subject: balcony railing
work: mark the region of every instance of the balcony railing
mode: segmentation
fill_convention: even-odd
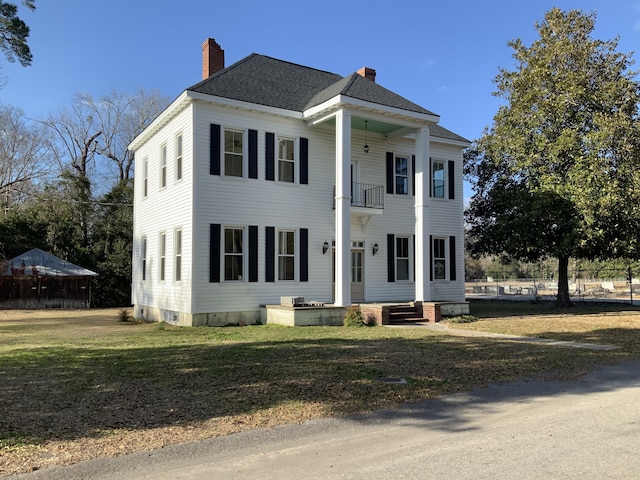
[[[384,209],[384,187],[379,185],[356,183],[351,183],[351,206],[355,207],[359,207],[379,209]],[[334,199],[333,203],[333,207],[335,210],[335,185],[333,191],[333,195]]]

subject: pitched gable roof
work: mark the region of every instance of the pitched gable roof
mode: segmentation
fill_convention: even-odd
[[[355,73],[345,77],[328,72],[272,58],[254,53],[191,87],[186,90],[257,104],[301,112],[339,95],[345,96],[383,106],[395,108],[428,115],[436,115],[426,109]]]
[[[310,108],[330,99],[338,95],[342,95],[387,107],[391,107],[428,115],[437,115],[432,112],[412,102],[368,79],[357,73],[353,73],[316,94],[306,106],[306,108]]]
[[[191,87],[186,90],[205,94],[267,106],[302,112],[316,93],[339,81],[342,77],[332,73],[306,67],[254,53]]]

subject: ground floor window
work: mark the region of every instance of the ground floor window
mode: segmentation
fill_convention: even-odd
[[[244,277],[244,228],[224,228],[224,281],[242,281]]]
[[[433,238],[433,278],[436,280],[442,280],[446,279],[446,242],[444,238]]]
[[[409,241],[409,237],[396,237],[396,280],[401,281],[410,280],[410,260]]]
[[[278,280],[295,280],[295,231],[278,231]]]

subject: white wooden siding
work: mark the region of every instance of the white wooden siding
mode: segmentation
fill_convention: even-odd
[[[136,185],[134,219],[133,304],[189,313],[256,311],[260,304],[279,303],[280,296],[302,296],[306,299],[330,302],[332,298],[331,249],[323,256],[322,244],[334,240],[333,187],[335,183],[335,131],[330,125],[309,128],[300,120],[250,113],[195,102],[178,115],[136,153],[136,158],[149,158],[149,196],[142,199],[142,182]],[[391,195],[384,193],[384,212],[365,221],[352,214],[351,240],[365,242],[365,296],[367,301],[406,301],[415,299],[414,281],[388,283],[387,278],[387,234],[414,236],[415,198],[411,195]],[[462,158],[461,149],[431,141],[431,155],[433,159],[455,161],[455,200],[431,199],[430,214],[430,232],[436,236],[456,236],[457,281],[431,282],[432,300],[464,301],[464,288]],[[229,282],[209,283],[210,224],[225,226],[258,226],[258,282]],[[210,175],[210,127],[211,123],[226,127],[258,130],[258,179],[238,178]],[[295,281],[265,282],[265,226],[281,229],[308,229],[308,282],[300,282],[297,268]],[[309,141],[308,186],[265,180],[265,132],[293,138],[306,137]],[[375,134],[368,133],[369,154],[363,152],[364,132],[352,131],[352,160],[360,162],[359,182],[383,186],[386,193],[386,151],[412,156],[414,150],[414,140],[404,139],[392,143]],[[173,283],[173,230],[183,228],[182,283]],[[167,230],[167,281],[158,283],[158,233]],[[183,135],[183,181],[175,183],[173,156],[175,136],[180,130]],[[168,187],[160,192],[158,166],[161,144],[166,142],[170,156],[168,163]],[[147,281],[141,282],[140,238],[147,237]],[[371,253],[375,242],[380,247],[376,256]],[[298,158],[296,177],[300,167]],[[299,263],[299,247],[296,254]]]

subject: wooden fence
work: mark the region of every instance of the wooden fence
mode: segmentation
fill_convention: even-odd
[[[0,276],[0,309],[36,309],[59,308],[63,309],[70,308],[89,308],[91,304],[91,277],[83,276],[48,276],[22,275],[18,276],[10,275]]]

